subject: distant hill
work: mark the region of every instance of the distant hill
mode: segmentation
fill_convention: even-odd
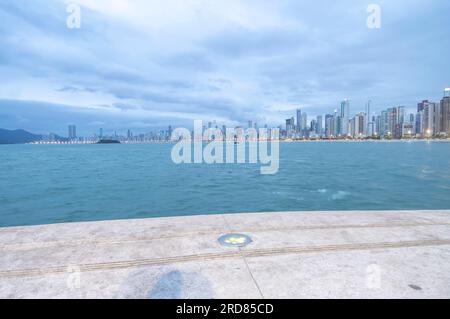
[[[42,140],[43,139],[42,135],[36,135],[21,129],[16,130],[12,130],[0,129],[0,144],[20,144],[33,142]]]

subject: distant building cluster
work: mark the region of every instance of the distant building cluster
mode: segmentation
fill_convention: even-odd
[[[418,103],[417,112],[412,114],[406,114],[406,108],[403,106],[389,108],[383,111],[379,114],[371,113],[371,101],[367,102],[365,111],[357,113],[352,117],[350,115],[350,103],[347,99],[341,102],[340,109],[335,110],[333,114],[327,114],[323,117],[319,116],[309,121],[307,114],[299,109],[296,113],[296,118],[286,119],[285,127],[280,127],[280,136],[287,139],[365,139],[369,138],[386,139],[429,138],[446,138],[450,137],[450,89],[445,89],[444,96],[440,102],[432,102],[425,100]]]
[[[168,130],[161,130],[156,132],[152,132],[144,134],[133,134],[131,130],[127,130],[127,136],[121,135],[116,132],[105,134],[103,128],[100,128],[98,133],[88,137],[83,137],[77,136],[77,132],[76,125],[72,124],[68,126],[68,137],[62,137],[50,132],[48,135],[44,136],[42,140],[35,142],[35,144],[91,144],[103,140],[115,140],[124,143],[146,143],[165,142],[169,141],[172,134],[172,127],[169,126]]]
[[[425,99],[417,104],[417,112],[410,114],[406,114],[406,108],[402,106],[389,108],[377,114],[371,112],[371,101],[367,102],[364,112],[359,112],[351,116],[350,109],[350,102],[347,98],[340,103],[340,108],[330,114],[320,115],[311,119],[302,109],[297,109],[295,116],[285,120],[285,124],[273,129],[265,125],[268,140],[274,138],[273,130],[277,129],[276,137],[285,140],[328,139],[407,139],[450,138],[450,87],[444,90],[444,96],[440,102],[431,102]],[[52,133],[44,137],[41,143],[94,143],[100,140],[115,140],[125,143],[144,143],[167,142],[171,140],[173,130],[171,125],[167,130],[160,130],[155,132],[135,134],[129,129],[126,135],[119,135],[115,132],[106,135],[101,127],[98,133],[88,137],[77,137],[77,127],[71,123],[68,127],[68,138],[62,137]],[[249,139],[249,131],[255,132],[256,138],[260,138],[258,123],[249,120],[247,127],[237,126],[235,130],[242,131],[246,139]],[[226,125],[219,126],[216,122],[212,121],[203,126],[203,132],[209,129],[221,131],[223,138],[228,138]]]
[[[115,140],[119,141],[123,143],[137,143],[164,142],[169,141],[172,134],[172,128],[170,125],[167,130],[161,130],[154,132],[134,134],[129,128],[126,135],[119,135],[116,131],[112,134],[104,134],[102,128],[100,129],[99,134],[89,138],[94,141],[103,140]]]

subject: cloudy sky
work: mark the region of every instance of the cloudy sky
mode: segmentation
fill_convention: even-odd
[[[299,107],[312,116],[332,112],[344,98],[350,98],[352,114],[363,110],[367,100],[372,99],[374,111],[401,104],[413,109],[420,99],[440,100],[444,87],[450,86],[450,0],[346,0],[342,1],[258,0],[36,0],[0,0],[0,128],[22,128],[38,133],[54,132],[67,136],[67,124],[74,123],[82,134],[92,134],[100,129],[123,131],[129,128],[141,132],[168,126],[190,126],[195,118],[234,126],[252,120],[262,124],[279,125]],[[367,6],[372,3],[380,4],[381,11],[381,29],[367,28]],[[81,9],[81,29],[67,28],[67,5],[77,3]]]

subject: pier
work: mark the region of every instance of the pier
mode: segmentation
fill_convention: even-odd
[[[250,298],[450,298],[450,211],[361,211],[339,212],[285,212],[197,216],[59,224],[23,227],[0,228],[0,298]],[[227,234],[243,234],[251,241],[230,240],[238,246],[223,245],[218,239]]]

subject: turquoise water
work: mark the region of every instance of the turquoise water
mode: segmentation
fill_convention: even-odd
[[[203,214],[308,210],[450,209],[450,144],[421,142],[409,143],[400,142],[382,143],[280,143],[280,169],[277,175],[260,175],[260,164],[190,165],[174,165],[170,159],[171,144],[127,145],[0,145],[0,226],[27,225],[66,222]]]

